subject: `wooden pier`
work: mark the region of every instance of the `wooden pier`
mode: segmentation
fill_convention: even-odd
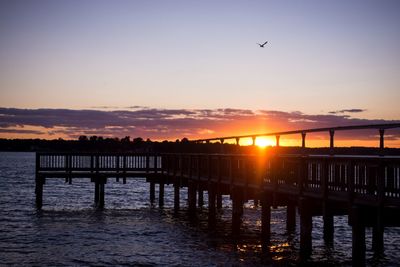
[[[365,265],[365,227],[373,227],[373,249],[377,252],[382,252],[384,244],[384,227],[400,226],[400,157],[379,155],[374,156],[324,155],[308,155],[304,154],[292,155],[278,154],[261,156],[257,155],[224,154],[112,153],[36,153],[36,206],[41,209],[43,201],[43,189],[46,179],[62,178],[71,183],[74,178],[89,178],[94,184],[94,204],[100,208],[105,205],[104,193],[108,178],[114,178],[125,183],[127,178],[145,177],[150,185],[150,201],[155,202],[155,185],[159,186],[159,205],[164,206],[164,185],[171,184],[174,188],[174,209],[179,210],[179,192],[182,187],[188,187],[188,211],[191,216],[196,216],[197,206],[204,206],[203,193],[207,191],[209,227],[214,229],[216,221],[216,210],[221,208],[221,195],[229,195],[232,201],[232,236],[240,239],[241,223],[244,202],[251,200],[261,201],[261,241],[267,252],[270,241],[271,232],[270,227],[271,207],[280,206],[287,206],[287,216],[286,225],[288,230],[294,230],[296,223],[296,209],[300,216],[300,260],[306,260],[312,254],[312,216],[323,216],[323,238],[328,243],[333,242],[334,224],[333,216],[348,215],[348,221],[352,228],[352,259],[355,266]],[[379,142],[383,147],[383,133]]]

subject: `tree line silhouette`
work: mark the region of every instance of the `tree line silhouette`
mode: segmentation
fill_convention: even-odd
[[[216,153],[257,154],[260,150],[272,153],[295,154],[303,153],[308,154],[328,154],[332,153],[339,154],[354,154],[352,155],[362,154],[366,155],[371,154],[377,155],[383,152],[376,147],[341,147],[335,148],[333,152],[328,147],[314,148],[288,147],[283,146],[279,147],[267,147],[262,149],[256,146],[239,146],[235,144],[226,143],[222,144],[218,142],[214,143],[197,143],[191,142],[186,138],[178,139],[174,141],[153,141],[149,138],[145,140],[140,137],[133,138],[126,136],[122,138],[114,138],[98,136],[87,136],[83,135],[74,140],[65,140],[61,138],[52,140],[40,139],[0,139],[0,151],[39,152],[125,152],[129,153],[137,152],[144,153],[148,152],[171,153]],[[385,148],[384,153],[388,155],[400,155],[400,148]]]

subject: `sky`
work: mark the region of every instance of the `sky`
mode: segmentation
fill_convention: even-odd
[[[311,127],[349,125],[364,123],[400,122],[400,2],[395,0],[369,1],[205,1],[37,1],[1,0],[0,8],[0,138],[73,138],[81,134],[111,135],[121,137],[126,135],[157,139],[198,138],[294,129],[298,127]],[[257,43],[269,42],[263,49]]]

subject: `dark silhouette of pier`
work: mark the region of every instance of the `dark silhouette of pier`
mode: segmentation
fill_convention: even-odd
[[[204,192],[208,192],[208,221],[210,229],[214,229],[216,222],[216,210],[222,208],[222,195],[229,195],[232,201],[232,236],[240,239],[243,204],[247,201],[251,200],[261,204],[261,237],[263,248],[267,250],[271,243],[270,236],[271,207],[287,206],[286,226],[289,231],[294,230],[296,223],[296,209],[300,216],[300,259],[305,260],[312,254],[312,216],[323,216],[323,235],[325,242],[332,243],[334,236],[334,215],[348,215],[348,222],[352,229],[352,258],[354,266],[365,266],[365,227],[373,227],[373,250],[378,253],[382,252],[384,247],[384,227],[400,226],[400,156],[384,156],[384,131],[391,128],[399,128],[400,124],[381,124],[343,127],[311,129],[246,136],[235,136],[191,141],[198,143],[234,139],[239,143],[240,138],[253,137],[253,144],[258,136],[275,136],[279,147],[279,136],[291,134],[302,134],[302,147],[305,147],[306,134],[310,132],[327,132],[330,136],[330,155],[283,154],[276,150],[274,154],[258,155],[237,154],[175,153],[36,153],[36,207],[41,209],[43,202],[43,189],[46,179],[61,178],[71,183],[73,178],[90,178],[94,185],[94,204],[101,209],[105,204],[104,193],[108,178],[114,178],[125,183],[127,178],[145,177],[150,185],[150,202],[155,202],[155,186],[159,186],[158,195],[159,206],[164,206],[164,185],[171,184],[174,188],[174,209],[179,211],[181,187],[188,187],[188,211],[191,216],[196,216],[196,207],[204,205]],[[338,131],[376,129],[379,134],[380,155],[334,155],[334,133]]]

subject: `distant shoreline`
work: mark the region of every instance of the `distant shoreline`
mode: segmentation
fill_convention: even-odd
[[[182,140],[157,142],[159,141],[144,140],[140,138],[133,139],[132,141],[128,139],[114,139],[109,138],[97,140],[66,140],[58,139],[54,140],[34,139],[0,139],[0,151],[3,152],[103,152],[116,153],[114,152],[126,153],[139,152],[144,153],[148,152],[171,153],[242,153],[246,154],[251,153],[258,153],[261,149],[256,146],[239,146],[232,144],[222,144],[217,143],[203,144],[190,143],[187,139]],[[284,153],[288,154],[292,153],[321,154],[351,154],[378,155],[382,154],[389,155],[400,155],[400,148],[386,148],[382,151],[377,147],[335,147],[333,151],[328,147],[308,148],[279,146],[281,147],[267,147],[262,150],[266,151]]]

